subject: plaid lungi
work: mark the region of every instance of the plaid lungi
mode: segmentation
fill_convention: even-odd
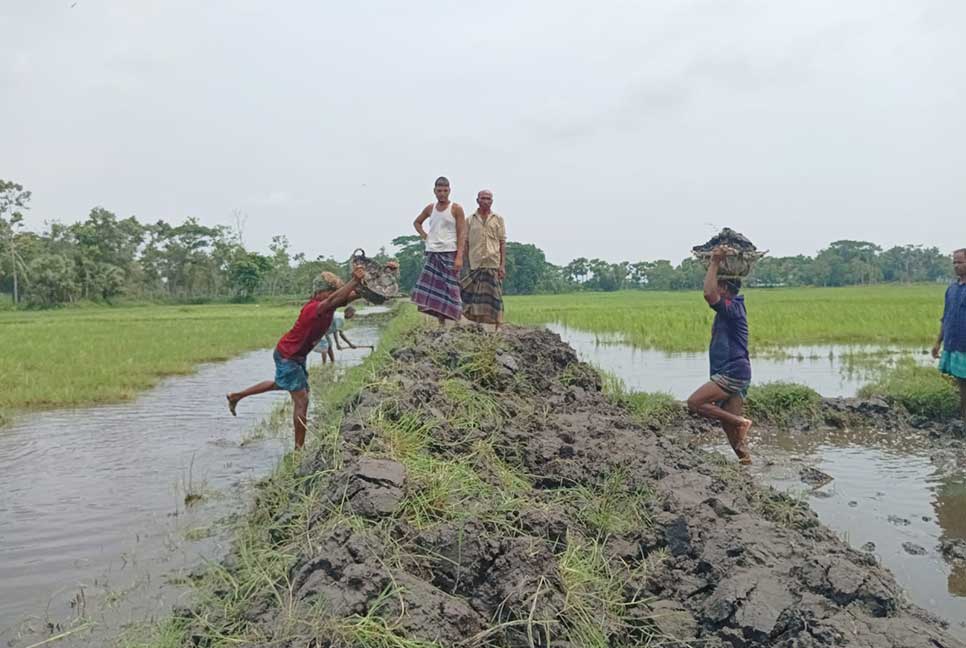
[[[457,321],[461,318],[462,308],[459,283],[453,269],[456,252],[426,252],[423,269],[411,293],[411,299],[418,307],[420,311],[435,316]]]
[[[463,306],[463,314],[467,319],[481,323],[501,323],[503,319],[502,283],[499,279],[497,269],[491,268],[480,268],[472,270],[461,282]]]

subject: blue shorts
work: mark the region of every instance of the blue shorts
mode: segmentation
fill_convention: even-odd
[[[305,360],[288,359],[283,357],[276,348],[274,352],[273,357],[275,364],[275,376],[274,381],[277,386],[282,389],[290,392],[308,390],[308,378]]]

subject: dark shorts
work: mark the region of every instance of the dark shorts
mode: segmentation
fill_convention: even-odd
[[[288,359],[283,357],[276,348],[274,352],[273,357],[275,364],[275,375],[274,382],[280,388],[289,392],[300,391],[309,389],[307,371],[304,359],[300,361],[295,359]]]
[[[716,384],[730,396],[736,395],[740,396],[742,400],[746,399],[750,381],[748,380],[737,379],[720,374],[715,374],[710,377],[711,382]]]

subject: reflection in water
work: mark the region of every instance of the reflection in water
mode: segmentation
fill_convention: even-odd
[[[909,429],[896,433],[874,430],[824,430],[785,432],[757,430],[752,443],[757,462],[749,468],[760,481],[788,491],[809,494],[809,502],[822,521],[857,549],[874,542],[874,554],[892,571],[913,602],[950,621],[950,632],[966,641],[966,565],[949,565],[941,556],[940,545],[943,540],[966,539],[966,478],[952,460],[953,471],[937,469],[938,458],[925,435]],[[638,349],[618,343],[602,342],[595,335],[551,324],[548,328],[557,333],[577,350],[582,359],[620,377],[630,389],[640,391],[665,391],[683,399],[708,376],[707,354],[672,354]],[[806,384],[825,396],[850,396],[871,377],[866,372],[903,354],[900,350],[882,354],[867,348],[834,346],[818,348],[799,348],[752,359],[756,383],[782,379]],[[804,466],[813,466],[833,477],[833,481],[811,492],[798,474]],[[733,459],[733,452],[718,433],[699,440],[703,445]],[[902,547],[905,542],[925,548],[927,555],[911,555]]]
[[[887,349],[863,346],[830,345],[810,347],[795,347],[758,354],[752,360],[754,383],[786,381],[808,385],[824,396],[854,396],[859,388],[871,380],[876,370],[905,356],[923,363],[933,362],[930,357],[912,349]],[[576,350],[582,359],[620,377],[631,391],[666,391],[683,400],[708,378],[709,369],[707,353],[671,353],[650,349],[642,349],[603,338],[593,333],[568,328],[558,324],[549,324],[545,327],[558,334]]]
[[[219,522],[245,505],[240,493],[245,484],[270,472],[291,443],[291,432],[280,438],[259,436],[259,424],[275,405],[289,399],[283,391],[244,400],[235,419],[227,413],[224,392],[271,377],[274,369],[270,351],[261,350],[222,363],[203,365],[193,375],[170,378],[132,402],[71,410],[54,411],[25,417],[0,432],[0,640],[6,645],[28,645],[34,642],[17,637],[21,631],[46,632],[46,620],[63,623],[71,618],[96,616],[97,628],[107,638],[120,624],[165,615],[173,604],[181,603],[185,592],[167,581],[197,566],[204,557],[216,559],[223,555],[230,540],[230,526]],[[350,339],[361,344],[375,344],[378,331],[361,323],[350,331]],[[356,364],[370,352],[366,350],[337,352],[338,364]],[[199,505],[185,507],[185,495],[188,490],[206,495]],[[87,634],[79,645],[100,645]]]
[[[940,488],[935,507],[937,519],[943,531],[941,539],[945,541],[960,539],[966,539],[966,478],[961,477],[958,479],[945,481]],[[948,579],[948,587],[949,591],[966,598],[966,563],[959,562],[954,564]]]

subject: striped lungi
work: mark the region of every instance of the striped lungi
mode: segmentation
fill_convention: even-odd
[[[411,293],[411,299],[418,307],[420,311],[433,316],[457,321],[461,318],[462,306],[458,279],[454,272],[455,252],[426,252],[424,266]]]
[[[494,268],[480,268],[472,270],[461,282],[463,306],[463,314],[467,319],[480,323],[501,323],[503,319],[502,283],[498,277],[498,270]]]

